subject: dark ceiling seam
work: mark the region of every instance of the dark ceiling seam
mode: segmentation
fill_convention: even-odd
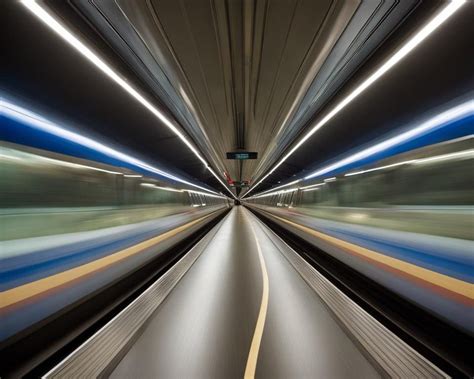
[[[287,31],[285,36],[285,40],[283,45],[277,67],[277,70],[272,82],[272,84],[270,92],[270,96],[269,96],[265,107],[264,116],[262,121],[262,125],[266,125],[268,116],[269,110],[272,104],[275,92],[276,82],[278,81],[280,74],[285,50],[286,50],[289,38],[293,25],[293,21],[296,14],[296,10],[301,0],[297,0],[294,4],[289,22]]]
[[[202,65],[201,58],[200,60],[199,50],[197,46],[196,40],[194,37],[194,33],[192,32],[192,28],[190,24],[190,19],[187,12],[186,7],[182,0],[179,3],[185,20],[185,24],[188,30],[192,43],[198,61],[197,63],[201,77],[202,82],[203,82],[206,93],[212,112],[213,119],[216,126],[220,124],[218,120],[213,100],[211,96],[207,82]]]
[[[289,97],[289,93],[295,88],[297,78],[299,77],[302,71],[303,66],[307,63],[309,55],[314,48],[316,41],[320,39],[320,35],[328,22],[329,18],[334,14],[335,6],[336,1],[332,1],[332,5],[328,9],[323,19],[323,22],[321,23],[312,40],[299,66],[295,73],[291,82],[292,83],[285,93],[285,99]],[[281,107],[276,116],[275,120],[279,120],[283,111],[283,107]],[[273,127],[272,131],[274,131],[275,127],[275,122]],[[291,122],[287,123],[291,125]],[[313,79],[317,76],[317,74]]]
[[[262,27],[260,34],[259,57],[258,61],[257,74],[255,82],[254,100],[253,108],[253,112],[254,120],[256,117],[257,100],[260,86],[260,81],[262,65],[262,61],[264,46],[266,32],[267,26],[267,16],[270,5],[270,0],[265,0],[265,9],[263,13]]]

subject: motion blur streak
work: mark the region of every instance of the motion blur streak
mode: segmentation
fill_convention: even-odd
[[[55,135],[83,146],[87,147],[123,161],[137,166],[145,170],[174,180],[216,194],[215,192],[190,182],[186,181],[171,174],[151,166],[144,162],[122,153],[98,142],[91,139],[72,132],[60,127],[40,116],[32,112],[7,101],[2,98],[0,100],[0,113],[24,123],[48,133]]]
[[[474,2],[463,0],[194,0],[184,1],[162,0],[1,0],[2,51],[0,93],[0,378],[285,378],[474,378],[474,363],[468,349],[474,336],[474,128],[472,43]]]
[[[202,221],[211,215],[205,216],[148,240],[142,242],[129,248],[116,252],[105,257],[86,264],[51,276],[13,288],[2,293],[2,302],[0,305],[0,309],[6,308],[22,301],[29,299],[73,282],[86,276],[104,269],[132,256],[138,254],[151,247],[174,236],[192,226]]]
[[[233,196],[232,192],[228,188],[193,145],[177,127],[159,110],[125,80],[118,75],[114,70],[97,55],[70,32],[59,22],[45,10],[34,0],[22,0],[22,3],[36,16],[49,27],[53,30],[62,38],[77,50],[103,72],[113,80],[151,112],[162,122],[180,138],[180,139],[229,192]]]
[[[474,149],[471,149],[463,151],[449,154],[445,154],[433,157],[422,159],[413,160],[400,162],[393,164],[360,171],[347,173],[343,176],[350,176],[362,174],[375,171],[382,170],[395,167],[402,165],[409,164],[425,164],[434,163],[438,161],[443,161],[453,159],[457,159],[461,158],[466,159],[474,157]],[[473,138],[473,135],[468,137]]]
[[[281,188],[289,187],[302,182],[327,175],[341,169],[348,169],[351,165],[363,162],[365,159],[376,156],[384,151],[390,153],[391,149],[420,137],[425,136],[434,131],[439,131],[445,128],[449,128],[458,121],[463,120],[468,120],[474,116],[474,100],[469,100],[463,103],[437,115],[424,122],[420,125],[399,134],[394,137],[385,140],[322,168],[304,177],[259,193],[248,198],[249,199],[262,197],[281,192]],[[394,163],[389,165],[351,172],[346,173],[345,176],[352,176],[374,171],[382,170],[402,165],[411,164],[420,164],[445,160],[461,158],[468,158],[472,156],[473,150],[468,148],[468,150],[422,159],[410,160]],[[319,183],[300,187],[301,190],[310,189],[323,184]],[[324,183],[335,181],[336,177],[324,178]],[[472,135],[468,135],[461,138],[467,139],[472,138]],[[466,130],[472,132],[472,127],[467,126]]]
[[[276,218],[295,227],[326,241],[347,251],[388,267],[399,271],[409,275],[412,280],[420,279],[426,282],[451,292],[450,296],[460,299],[469,305],[474,307],[474,285],[454,278],[421,268],[418,266],[407,263],[397,259],[394,259],[378,253],[344,241],[295,223],[284,219],[280,217],[274,216]]]
[[[463,137],[424,146],[367,163],[357,171],[341,172],[330,180],[315,182],[300,187],[297,182],[293,188],[278,190],[250,197],[247,201],[251,207],[267,215],[279,223],[353,268],[462,329],[474,333],[471,316],[474,305],[474,269],[472,257],[473,239],[472,218],[474,202],[472,179],[472,169],[474,160],[473,135]],[[336,163],[331,167],[345,167],[346,160]]]
[[[474,100],[469,100],[439,114],[432,118],[415,127],[383,141],[343,159],[322,168],[306,176],[302,179],[296,180],[260,193],[249,198],[263,195],[274,191],[284,187],[290,186],[300,182],[315,178],[320,177],[339,169],[343,169],[347,166],[356,162],[362,161],[367,158],[375,155],[412,140],[416,138],[427,134],[432,131],[440,129],[444,127],[448,128],[457,121],[465,119],[474,115]],[[458,152],[451,154],[444,158],[436,158],[432,157],[426,160],[399,162],[393,165],[370,169],[370,171],[393,167],[397,165],[426,162],[431,160],[455,158],[464,154],[470,155],[469,151],[464,152]],[[346,177],[369,171],[365,170],[352,173],[347,173]],[[336,178],[325,178],[325,182],[333,181]],[[310,188],[308,186],[300,188]]]
[[[434,129],[467,117],[474,115],[474,100],[470,100],[466,102],[450,109],[428,120],[420,125],[401,134],[373,146],[344,159],[332,165],[323,168],[305,177],[305,180],[320,176],[354,162],[358,161],[407,141],[415,138]]]
[[[446,7],[417,33],[393,55],[379,68],[370,76],[358,86],[345,98],[339,103],[311,129],[270,171],[253,186],[247,192],[244,197],[252,191],[280,166],[302,145],[315,133],[343,109],[406,56],[455,13],[466,1],[464,0],[451,0]]]
[[[164,253],[168,248],[218,216],[230,206],[226,196],[193,189],[205,187],[190,185],[172,175],[153,175],[163,172],[99,143],[61,128],[29,113],[13,112],[11,107],[4,107],[8,116],[81,144],[115,157],[120,161],[133,163],[132,167],[145,168],[150,174],[139,175],[129,169],[9,142],[0,142],[0,162],[2,166],[2,181],[0,201],[0,221],[2,228],[0,239],[1,260],[0,271],[0,289],[2,293],[2,322],[9,326],[0,328],[0,341],[7,339],[118,280]],[[19,132],[17,139],[28,134]],[[15,124],[19,130],[21,125]]]

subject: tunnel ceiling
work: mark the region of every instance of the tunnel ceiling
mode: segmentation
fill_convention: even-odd
[[[154,1],[133,2],[120,0],[115,2],[85,1],[73,1],[79,11],[99,30],[101,35],[116,48],[119,53],[165,101],[185,129],[220,168],[226,170],[234,180],[253,178],[258,163],[265,162],[283,140],[290,126],[295,126],[295,113],[313,81],[344,31],[351,25],[353,37],[357,35],[365,25],[368,17],[379,17],[377,7],[364,10],[364,15],[355,15],[360,4],[356,1],[263,1],[259,2],[223,1]],[[245,149],[259,152],[262,159],[243,163],[224,161],[226,151]],[[354,41],[348,38],[339,46],[341,59]]]
[[[138,87],[162,109],[169,114],[192,139],[218,173],[227,172],[233,180],[255,180],[262,176],[334,99],[378,57],[386,55],[397,41],[397,35],[407,33],[434,13],[443,2],[408,0],[404,1],[308,0],[227,1],[215,0],[178,1],[174,0],[112,1],[71,0],[63,2],[45,1],[51,11],[59,16],[73,31],[99,51],[121,74]],[[7,86],[37,99],[40,87],[17,79],[23,75],[41,83],[49,98],[70,111],[67,116],[82,122],[85,128],[113,139],[118,143],[158,162],[173,166],[189,176],[222,190],[218,183],[177,139],[136,104],[49,31],[31,20],[17,22],[14,43],[27,46],[30,38],[37,38],[43,49],[36,46],[12,53]],[[302,155],[282,167],[269,184],[279,181],[350,147],[355,141],[361,142],[361,133],[344,132],[355,127],[345,124],[338,127],[338,133],[327,133],[317,149],[304,150]],[[381,113],[375,109],[357,119],[365,136],[372,136],[376,130],[388,130],[390,125],[381,128]],[[226,160],[225,153],[237,148],[259,152],[259,160],[242,162]],[[67,101],[61,97],[61,90],[74,85],[75,91]],[[28,73],[28,62],[34,60],[37,66],[35,78]],[[30,17],[23,9],[10,9],[10,13],[21,13],[20,20]],[[78,102],[86,110],[85,114],[77,111]],[[387,99],[379,98],[374,100],[386,103]],[[63,65],[58,73],[58,60]],[[14,60],[21,61],[20,68]]]

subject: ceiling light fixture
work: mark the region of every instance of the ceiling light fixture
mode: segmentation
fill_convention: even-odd
[[[55,32],[93,64],[121,87],[146,108],[173,132],[193,153],[230,193],[235,197],[231,190],[220,180],[214,171],[193,145],[179,129],[169,120],[167,116],[158,109],[116,72],[104,61],[95,53],[74,35],[39,4],[34,0],[23,0],[20,2],[45,24]]]
[[[426,24],[384,63],[371,75],[359,85],[318,122],[313,127],[270,171],[245,193],[243,197],[245,197],[259,185],[280,166],[297,150],[315,133],[326,124],[337,114],[368,88],[412,51],[458,10],[467,0],[451,0],[439,13]]]

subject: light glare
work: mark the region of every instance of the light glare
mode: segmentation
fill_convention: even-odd
[[[315,133],[344,108],[368,88],[394,66],[412,51],[450,17],[465,3],[465,0],[453,0],[444,8],[429,22],[404,45],[381,66],[376,71],[357,87],[345,98],[337,105],[310,130],[281,160],[261,179],[251,188],[247,192],[244,196],[246,196],[259,185],[282,164],[302,145]]]
[[[176,126],[159,110],[117,73],[97,55],[61,24],[34,0],[21,0],[22,4],[44,23],[92,63],[133,97],[153,114],[173,132],[193,153],[230,193],[234,198],[235,196],[218,176],[194,146]]]
[[[65,129],[39,116],[32,112],[18,106],[3,99],[0,99],[0,108],[2,113],[9,117],[18,121],[29,125],[34,128],[78,144],[104,154],[108,156],[133,165],[147,171],[199,189],[213,193],[215,192],[180,178],[167,172],[163,171],[144,162],[113,149],[103,144],[78,134]]]

